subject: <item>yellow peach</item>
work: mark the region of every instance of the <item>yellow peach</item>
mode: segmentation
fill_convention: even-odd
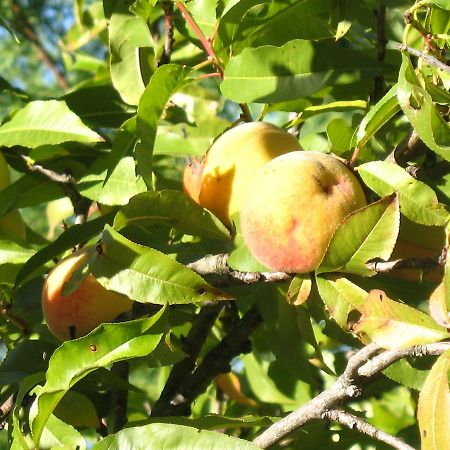
[[[356,177],[341,161],[334,156],[318,152],[301,151],[289,153],[276,158],[264,166],[255,178],[246,195],[241,212],[241,226],[244,239],[251,252],[259,261],[272,270],[294,273],[304,273],[312,271],[320,264],[331,238],[341,221],[350,213],[366,205],[364,193]]]
[[[243,198],[256,172],[270,160],[282,154],[301,149],[295,136],[272,124],[261,122],[253,122],[239,125],[227,131],[214,142],[203,160],[201,169],[196,169],[200,177],[200,182],[198,188],[198,203],[211,211],[227,226],[231,226],[231,216],[241,210]],[[191,195],[194,200],[196,195]]]

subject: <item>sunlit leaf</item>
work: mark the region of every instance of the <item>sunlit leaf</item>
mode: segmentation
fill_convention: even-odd
[[[385,196],[397,192],[400,205],[400,211],[412,221],[425,225],[430,225],[443,226],[449,220],[450,216],[444,205],[439,203],[435,193],[431,188],[424,183],[415,179],[410,175],[401,167],[393,163],[385,161],[371,161],[358,167],[358,172],[366,185],[380,196]]]
[[[48,101],[34,101],[29,103],[22,109],[17,112],[10,121],[0,126],[0,145],[10,147],[17,145],[32,148],[47,144],[58,144],[69,141],[73,141],[85,143],[99,142],[103,140],[99,135],[84,125],[78,116],[71,111],[64,101],[50,100]]]
[[[308,298],[311,291],[312,285],[311,278],[309,274],[300,274],[295,276],[291,282],[288,290],[286,296],[287,300],[290,304],[298,306],[304,303]]]
[[[386,260],[390,257],[398,235],[400,218],[397,196],[390,196],[371,204],[349,215],[340,225],[333,236],[323,259],[316,272],[318,273],[329,272],[338,270],[361,275],[372,275],[376,273],[367,268],[365,264],[372,259],[379,258]]]
[[[243,440],[220,433],[206,430],[201,430],[181,425],[156,423],[138,427],[133,427],[122,430],[115,434],[108,436],[95,445],[91,450],[122,450],[129,447],[130,442],[135,448],[149,448],[169,450],[184,450],[188,448],[197,449],[226,450],[256,450],[260,448],[248,441]]]
[[[107,226],[102,236],[101,245],[102,250],[90,260],[90,267],[95,277],[105,288],[119,292],[138,302],[160,304],[176,304],[199,303],[210,301],[230,299],[229,296],[212,287],[197,274],[168,256],[154,249],[134,243]]]
[[[450,448],[450,392],[449,385],[450,363],[450,352],[447,352],[440,356],[433,366],[423,386],[419,396],[417,417],[418,417],[421,439],[421,450],[438,450]]]
[[[399,103],[406,116],[423,142],[432,150],[450,162],[450,125],[443,120],[432,100],[431,96],[422,86],[419,80],[418,76],[415,72],[408,56],[402,53],[402,65],[400,69],[397,95]]]
[[[358,309],[362,315],[359,322],[354,328],[355,332],[367,335],[372,341],[385,348],[392,349],[404,348],[410,346],[436,342],[448,338],[450,334],[444,327],[438,325],[431,317],[420,311],[405,304],[394,301],[387,297],[383,291],[379,290],[371,290],[363,305],[359,306]]]
[[[161,338],[163,332],[159,329],[152,332],[152,327],[157,323],[164,311],[164,307],[160,312],[149,318],[114,324],[103,324],[87,335],[81,338],[66,342],[54,352],[49,362],[49,366],[46,375],[46,382],[34,401],[35,415],[30,420],[34,443],[38,444],[47,421],[57,404],[69,389],[88,374],[98,368],[107,366],[115,362],[147,355],[155,349]],[[71,364],[66,363],[71,360]]]

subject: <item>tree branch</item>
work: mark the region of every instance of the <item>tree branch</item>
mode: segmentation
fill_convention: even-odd
[[[76,187],[76,180],[69,174],[61,174],[37,164],[27,156],[20,154],[21,158],[26,162],[28,169],[32,172],[37,172],[41,174],[60,185],[66,195],[68,196],[72,203],[74,209],[75,219],[75,224],[80,224],[86,222],[89,209],[92,203],[92,201],[80,194]]]
[[[390,272],[396,270],[401,270],[406,269],[415,270],[419,269],[426,270],[433,269],[444,265],[446,257],[445,255],[440,255],[435,258],[410,258],[400,259],[389,261],[371,261],[366,263],[366,267],[379,273],[383,273]]]
[[[200,351],[204,344],[223,306],[222,302],[203,305],[201,309],[182,345],[182,350],[189,356],[173,366],[160,397],[155,404],[152,410],[152,416],[166,416],[171,414],[174,402],[179,396],[179,388],[187,378],[192,374]]]
[[[152,412],[152,416],[157,416],[162,415],[169,416],[190,415],[192,402],[202,393],[205,392],[207,388],[218,375],[230,371],[230,361],[237,355],[250,351],[250,346],[249,337],[262,321],[257,305],[253,305],[250,309],[241,319],[231,326],[228,332],[221,342],[208,353],[195,371],[182,379],[179,384],[172,389],[171,396],[164,399],[164,404],[158,405]]]
[[[172,1],[165,1],[161,2],[161,6],[164,12],[165,18],[165,38],[163,54],[162,54],[158,63],[158,67],[162,65],[170,63],[174,42],[175,42],[174,37],[173,20],[174,6]]]
[[[407,444],[401,439],[393,436],[375,427],[361,418],[342,410],[330,410],[325,412],[320,417],[325,420],[332,420],[341,424],[353,430],[355,429],[362,433],[387,444],[398,450],[416,450]]]
[[[38,49],[40,59],[46,64],[53,73],[60,86],[65,90],[69,88],[69,85],[63,73],[58,66],[56,61],[46,49],[35,31],[33,26],[28,19],[21,6],[17,2],[16,0],[12,0],[11,4],[11,8],[17,19],[17,29],[33,43]]]
[[[3,429],[6,422],[6,419],[12,410],[14,406],[16,393],[15,395],[15,392],[8,397],[2,405],[0,405],[0,430],[2,430]]]
[[[333,410],[345,401],[358,397],[364,384],[395,362],[405,357],[412,356],[439,355],[450,349],[450,341],[415,346],[406,349],[392,350],[387,350],[376,356],[380,349],[377,344],[372,343],[363,348],[350,357],[345,371],[330,388],[322,392],[304,405],[272,425],[252,442],[263,448],[267,448],[274,444],[296,429],[315,419],[324,419],[323,415]],[[410,447],[399,447],[405,450]]]
[[[386,20],[386,6],[380,6],[375,10],[376,18],[376,27],[377,37],[376,42],[377,56],[377,60],[380,64],[384,64],[387,43],[385,22]],[[383,74],[380,75],[376,77],[375,76],[374,85],[373,102],[375,103],[382,98],[384,89],[384,78]]]

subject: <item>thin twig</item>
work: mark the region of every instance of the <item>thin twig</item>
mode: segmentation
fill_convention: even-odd
[[[387,42],[386,33],[385,20],[386,22],[386,6],[380,6],[375,10],[376,18],[376,28],[377,38],[376,42],[377,54],[377,61],[381,64],[383,64],[385,59],[386,47]],[[381,74],[374,78],[374,87],[373,102],[375,103],[382,98],[384,89],[384,76],[385,75]]]
[[[127,412],[128,410],[128,389],[124,388],[115,388],[110,393],[111,417],[111,423],[108,423],[108,429],[109,433],[115,433],[124,427],[128,420]],[[114,364],[111,370],[114,374],[123,380],[128,382],[129,372],[129,365],[128,361],[119,361]]]
[[[69,85],[64,74],[59,68],[57,63],[42,43],[33,26],[24,12],[21,6],[14,0],[11,1],[11,9],[17,18],[17,22],[16,26],[18,30],[32,42],[38,49],[40,59],[45,63],[54,74],[57,81],[63,89],[68,89]]]
[[[0,316],[2,316],[9,322],[15,325],[20,331],[24,335],[28,335],[30,332],[30,328],[27,322],[13,313],[11,312],[10,305],[6,304],[2,301],[0,304]]]
[[[428,270],[445,265],[445,256],[441,255],[435,258],[410,258],[400,259],[389,261],[373,261],[366,263],[366,267],[378,273],[383,273],[390,272],[396,270],[401,270],[405,269],[412,270]]]
[[[0,423],[4,422],[6,417],[7,417],[14,407],[16,393],[13,393],[6,399],[2,405],[0,405]],[[0,429],[2,429],[1,426]]]
[[[393,436],[375,427],[361,418],[342,410],[337,409],[335,410],[328,410],[321,415],[321,418],[325,420],[331,420],[339,423],[353,430],[357,429],[360,433],[365,434],[377,440],[385,443],[398,450],[416,450],[407,444],[401,439]]]
[[[62,173],[64,174],[59,173],[35,163],[27,156],[20,154],[21,158],[26,162],[29,171],[39,173],[49,179],[59,184],[72,203],[74,209],[75,219],[75,224],[80,224],[86,222],[89,209],[92,203],[92,201],[80,194],[76,186],[76,181],[70,174]]]
[[[425,61],[430,65],[434,66],[446,72],[450,72],[450,66],[444,63],[435,57],[431,55],[420,51],[401,43],[395,43],[395,47],[401,51],[405,51],[417,57],[421,58]]]
[[[160,3],[164,12],[165,18],[165,38],[163,54],[161,56],[157,66],[159,66],[170,63],[174,42],[175,42],[174,37],[173,20],[174,6],[172,1],[164,1]]]

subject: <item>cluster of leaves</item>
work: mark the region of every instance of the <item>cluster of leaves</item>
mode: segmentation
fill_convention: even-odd
[[[60,49],[70,90],[49,99],[1,78],[0,88],[22,104],[4,118],[0,130],[0,147],[16,177],[12,184],[0,192],[0,216],[19,208],[28,220],[26,238],[0,234],[1,331],[3,362],[0,367],[1,404],[14,398],[0,440],[14,448],[83,448],[96,441],[94,448],[125,448],[130,440],[144,448],[259,448],[249,440],[278,417],[317,396],[345,367],[349,350],[369,341],[390,350],[449,339],[450,263],[441,252],[448,245],[450,180],[449,69],[444,60],[449,50],[450,1],[442,0],[403,1],[273,0],[193,0],[185,3],[160,0],[97,0],[87,3],[74,1],[74,24],[62,38]],[[334,235],[316,274],[292,277],[288,283],[241,285],[223,272],[201,276],[191,264],[210,254],[230,253],[227,267],[239,272],[265,271],[248,253],[239,233],[230,232],[209,212],[186,197],[181,188],[181,173],[188,159],[204,154],[215,137],[239,120],[269,120],[296,132],[304,150],[330,151],[351,161],[366,190],[370,204],[346,218]],[[438,358],[401,359],[383,372],[352,405],[352,412],[366,411],[372,424],[417,446],[421,435],[423,448],[448,449],[450,352]],[[56,259],[85,242],[101,243],[102,252],[90,262],[90,270],[104,287],[130,296],[137,303],[134,319],[100,326],[89,335],[60,345],[42,322],[40,295],[44,277]],[[360,449],[375,445],[373,439],[320,420],[301,427],[283,448],[348,448],[358,441]],[[63,231],[53,237],[33,222],[66,195],[74,207]],[[410,258],[409,270],[383,274],[387,260]],[[182,391],[188,405],[178,415],[176,394]],[[5,29],[15,34],[14,23],[2,18]],[[173,387],[176,370],[181,391]]]

